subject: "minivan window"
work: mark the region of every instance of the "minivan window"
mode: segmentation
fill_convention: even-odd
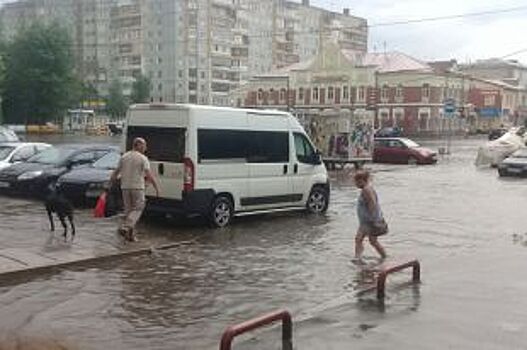
[[[294,135],[296,154],[298,161],[302,163],[310,163],[314,156],[315,152],[312,145],[308,140],[303,134],[295,133]]]
[[[285,163],[289,162],[289,136],[288,132],[253,131],[249,132],[249,145],[247,157],[248,162],[253,163]]]
[[[233,130],[202,129],[198,131],[198,152],[200,161],[215,160],[234,160],[238,159],[252,163],[281,163],[289,161],[289,139],[288,132],[255,131]]]
[[[182,163],[185,153],[185,138],[186,128],[180,128],[150,127],[146,126],[128,126],[127,131],[127,142],[126,149],[131,151],[133,140],[137,137],[141,137],[145,139],[147,143],[147,149],[146,154],[150,160],[155,161]]]
[[[198,153],[200,161],[214,160],[239,159],[245,161],[246,157],[247,144],[248,136],[246,131],[209,129],[200,129],[198,132]]]

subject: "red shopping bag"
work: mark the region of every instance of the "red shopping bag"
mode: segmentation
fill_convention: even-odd
[[[99,197],[97,201],[96,205],[94,209],[94,217],[97,218],[103,218],[105,217],[105,213],[107,198],[107,193],[103,192]]]

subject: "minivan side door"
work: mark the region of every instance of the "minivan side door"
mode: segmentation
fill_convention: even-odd
[[[290,153],[290,135],[289,131],[250,131],[247,159],[249,166],[249,190],[250,196],[242,199],[242,206],[251,208],[249,210],[266,209],[287,206],[293,202],[293,196],[290,178],[293,170],[291,166]]]
[[[321,165],[316,163],[317,157],[315,149],[309,140],[303,133],[293,133],[295,156],[295,160],[293,166],[293,174],[292,178],[293,188],[293,192],[295,195],[298,202],[304,201],[310,193],[313,183],[313,178],[316,173],[316,167]]]

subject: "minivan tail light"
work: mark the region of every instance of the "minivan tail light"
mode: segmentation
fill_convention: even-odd
[[[191,159],[187,158],[184,158],[183,162],[184,166],[184,174],[183,191],[186,192],[190,192],[194,190],[195,172],[195,168],[193,163]]]

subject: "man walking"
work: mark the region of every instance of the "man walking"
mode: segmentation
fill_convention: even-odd
[[[111,179],[111,183],[115,183],[118,177],[121,176],[121,186],[124,209],[124,217],[118,232],[130,241],[137,241],[135,230],[135,226],[141,216],[145,206],[145,180],[153,185],[156,192],[156,196],[159,196],[159,187],[156,180],[151,173],[149,160],[144,154],[147,148],[146,140],[138,137],[133,140],[133,149],[125,153],[121,158],[116,169],[112,174]]]

